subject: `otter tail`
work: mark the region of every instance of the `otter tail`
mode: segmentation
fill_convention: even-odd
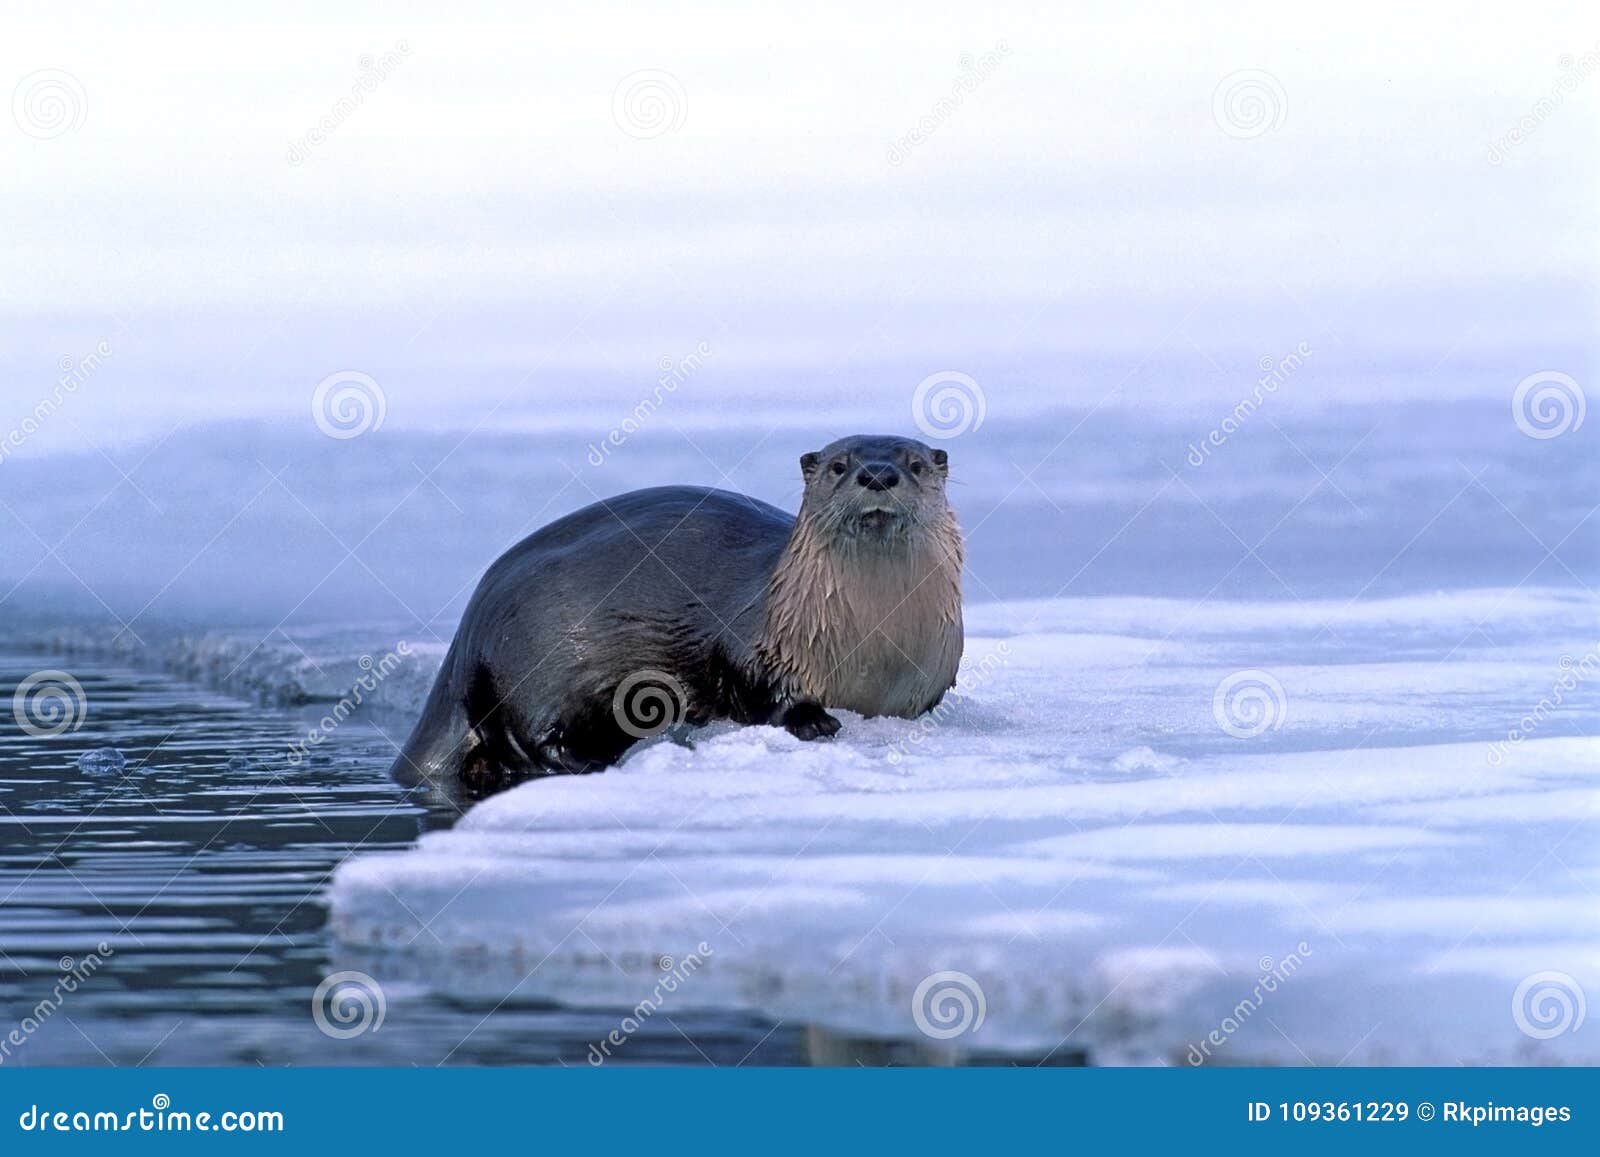
[[[457,658],[458,641],[451,644],[418,720],[391,769],[391,776],[400,783],[410,786],[429,784],[440,786],[454,784],[479,741],[469,718],[466,692],[460,682]]]

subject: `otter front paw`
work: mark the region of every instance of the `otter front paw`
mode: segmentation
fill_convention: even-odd
[[[840,720],[827,713],[819,704],[807,702],[793,705],[784,712],[781,721],[783,727],[802,741],[809,741],[821,738],[832,738],[841,728]]]

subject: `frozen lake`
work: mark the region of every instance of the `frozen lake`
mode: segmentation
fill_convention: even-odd
[[[661,1010],[607,1053],[619,1062],[989,1058],[1104,1063],[1592,1063],[1599,1055],[1578,1011],[1600,984],[1596,669],[1600,667],[1590,430],[1549,442],[1524,436],[1502,404],[1457,403],[1284,408],[1193,466],[1186,454],[1206,422],[1121,409],[1068,411],[951,440],[955,501],[970,534],[967,653],[960,690],[923,722],[847,719],[838,741],[805,746],[774,730],[715,728],[652,740],[604,775],[529,783],[454,817],[390,785],[384,775],[478,573],[510,540],[600,494],[665,480],[731,485],[793,507],[793,457],[827,432],[802,422],[760,431],[658,425],[599,468],[584,461],[587,431],[486,432],[457,456],[459,436],[388,430],[346,443],[269,425],[187,428],[97,455],[6,462],[6,694],[47,666],[79,675],[89,703],[82,728],[55,738],[4,733],[0,800],[14,833],[1,909],[7,1006],[28,1009],[52,959],[118,937],[117,985],[86,994],[75,1017],[95,1049],[60,1021],[30,1042],[35,1062],[108,1057],[312,1062],[583,1061],[648,998]],[[332,1041],[310,1021],[311,991],[340,970],[371,975],[387,1000],[383,1030]],[[294,745],[385,654],[401,660],[310,759]],[[78,756],[104,746],[124,751],[127,769],[90,775]],[[222,1046],[209,1030],[226,1025],[250,1046]]]

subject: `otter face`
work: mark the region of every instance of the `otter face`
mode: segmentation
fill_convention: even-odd
[[[819,451],[803,454],[800,463],[806,486],[801,512],[843,535],[885,541],[904,536],[920,526],[931,524],[946,509],[945,484],[948,474],[948,455],[944,450],[931,448],[915,439],[881,435],[859,435],[837,440]]]

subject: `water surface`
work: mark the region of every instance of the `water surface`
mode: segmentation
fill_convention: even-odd
[[[80,730],[52,738],[25,736],[7,720],[0,742],[0,1026],[40,1020],[4,1064],[261,1064],[265,1065],[585,1063],[588,1048],[619,1024],[625,1009],[565,1009],[537,1000],[450,998],[386,981],[384,1025],[353,1039],[333,1039],[319,1031],[312,1015],[313,992],[334,967],[322,891],[335,866],[355,852],[405,848],[428,817],[386,774],[394,749],[378,725],[350,720],[298,767],[285,754],[317,712],[268,708],[213,693],[158,673],[75,656],[69,665],[89,704]],[[662,1016],[636,1033],[616,1059],[634,1063],[804,1063],[805,1030],[738,1015]],[[9,703],[17,683],[60,658],[0,651],[0,699]],[[55,1009],[38,1018],[39,1002],[51,999],[64,961],[78,971],[93,953],[104,962]],[[128,759],[124,773],[88,774],[76,765],[81,753],[110,745]]]

